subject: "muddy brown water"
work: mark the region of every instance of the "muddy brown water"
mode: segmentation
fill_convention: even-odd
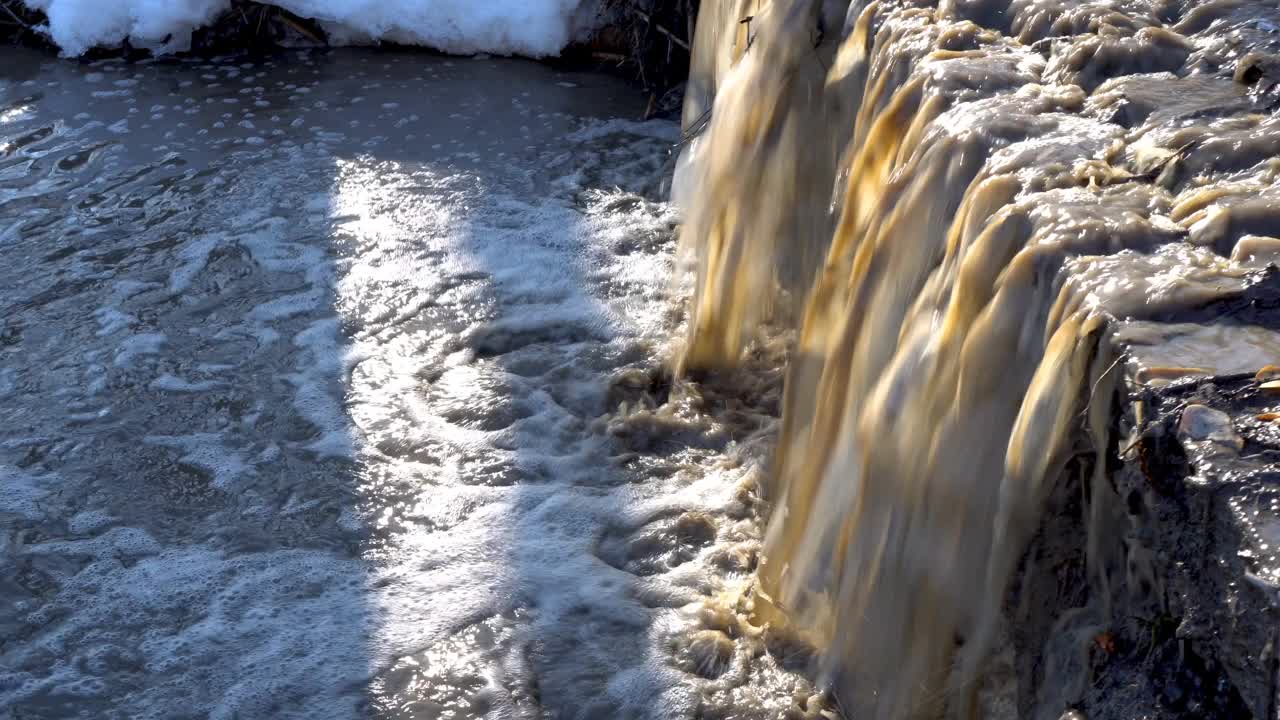
[[[740,0],[702,4],[684,125],[707,129],[687,150],[676,187],[687,212],[681,241],[697,272],[682,363],[687,369],[733,371],[747,352],[794,332],[776,460],[765,495],[774,506],[763,551],[756,618],[791,626],[819,647],[823,672],[852,718],[991,717],[979,701],[999,641],[1011,580],[1040,524],[1046,500],[1067,472],[1084,508],[1083,580],[1089,600],[1048,621],[1045,643],[1018,658],[1026,681],[1016,693],[1023,717],[1054,718],[1083,701],[1091,683],[1090,642],[1149,607],[1178,604],[1133,570],[1148,562],[1139,520],[1124,517],[1107,471],[1130,443],[1112,417],[1127,410],[1129,388],[1261,368],[1280,351],[1274,323],[1198,312],[1242,293],[1280,248],[1280,121],[1276,114],[1279,16],[1273,4],[1215,0],[1174,2]],[[1260,663],[1232,657],[1249,685],[1275,686]],[[1158,712],[1151,705],[1105,705],[1102,718]],[[1272,698],[1258,691],[1253,712],[1275,707]]]

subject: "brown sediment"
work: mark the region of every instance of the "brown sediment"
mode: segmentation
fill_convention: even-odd
[[[1088,602],[1074,616],[1081,644],[1056,656],[1085,651],[1123,604],[1106,566],[1114,560],[1112,509],[1117,403],[1130,384],[1224,373],[1213,367],[1135,362],[1118,334],[1244,295],[1273,249],[1268,241],[1280,223],[1280,126],[1275,118],[1274,27],[1280,13],[1249,3],[986,1],[924,3],[782,0],[751,3],[748,29],[735,3],[703,7],[685,116],[687,126],[711,113],[706,133],[687,150],[678,185],[687,213],[681,242],[698,276],[680,368],[732,368],[764,321],[793,322],[799,333],[789,370],[774,476],[768,489],[774,507],[758,577],[764,616],[806,634],[822,650],[822,666],[854,718],[973,716],[1011,578],[1043,521],[1042,509],[1066,476],[1091,501],[1081,512]],[[1085,691],[1056,689],[1035,701],[1036,713],[1061,713]],[[1234,435],[1214,445],[1238,451]]]

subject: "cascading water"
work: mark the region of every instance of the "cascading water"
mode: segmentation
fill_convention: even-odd
[[[733,367],[766,319],[796,328],[769,499],[773,505],[755,597],[756,617],[792,628],[813,642],[850,718],[895,718],[974,715],[985,662],[999,630],[1005,588],[1039,521],[1046,495],[1069,463],[1084,479],[1090,528],[1105,527],[1113,401],[1124,375],[1116,328],[1241,292],[1251,271],[1276,256],[1280,223],[1280,121],[1273,112],[1276,7],[1260,3],[1141,0],[1081,3],[1049,0],[901,2],[764,0],[703,4],[684,121],[690,131],[707,126],[682,159],[676,194],[687,210],[681,245],[696,267],[697,285],[678,366],[691,370]],[[1088,538],[1089,583],[1101,588],[1072,631],[1088,638],[1116,609],[1106,587],[1114,549],[1099,544],[1096,530]],[[1145,368],[1148,377],[1177,376],[1184,368]]]

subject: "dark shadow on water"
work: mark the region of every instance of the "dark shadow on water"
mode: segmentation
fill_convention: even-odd
[[[307,222],[313,198],[325,196],[331,169],[306,152],[265,151],[270,124],[289,128],[290,92],[242,82],[257,71],[252,65],[179,63],[82,65],[9,49],[4,61],[19,69],[0,84],[1,177],[0,312],[4,318],[4,420],[0,464],[7,490],[0,498],[4,561],[0,565],[0,623],[4,628],[0,706],[19,717],[274,717],[354,714],[364,703],[359,680],[380,611],[365,601],[375,578],[359,554],[365,535],[355,510],[361,468],[341,451],[352,442],[342,414],[341,337],[320,225]],[[286,85],[316,69],[276,67]],[[252,107],[263,134],[240,124]]]

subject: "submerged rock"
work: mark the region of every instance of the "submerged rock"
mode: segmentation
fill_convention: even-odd
[[[1231,419],[1227,413],[1198,404],[1191,404],[1183,410],[1177,430],[1179,439],[1190,447],[1206,453],[1218,453],[1237,452],[1243,448],[1244,442],[1242,437],[1235,432]]]

